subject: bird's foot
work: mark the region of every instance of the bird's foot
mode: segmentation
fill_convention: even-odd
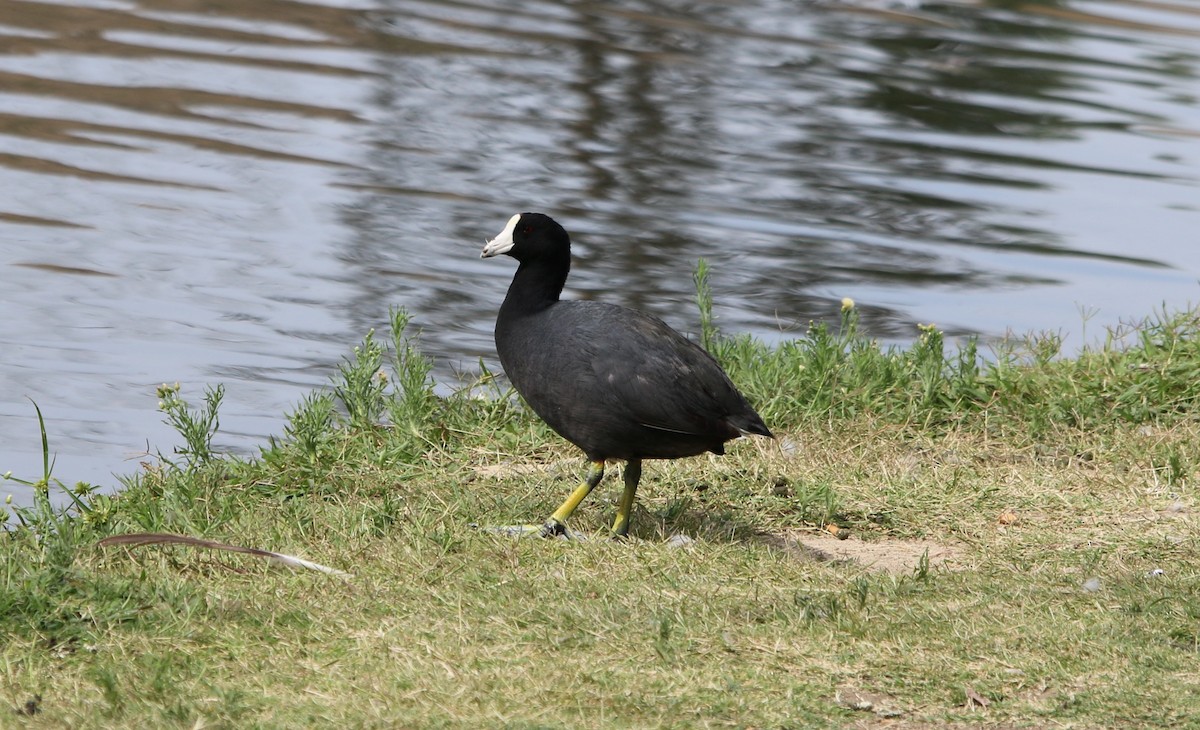
[[[568,530],[564,523],[551,519],[540,525],[513,525],[480,527],[485,531],[512,537],[529,537],[556,538],[568,540],[583,540],[583,536]]]
[[[553,518],[549,518],[542,526],[539,535],[546,538],[555,538],[559,537],[570,540],[575,537],[572,533],[568,531],[565,524]]]

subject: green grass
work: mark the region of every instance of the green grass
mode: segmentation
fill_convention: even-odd
[[[1200,312],[1161,313],[1068,357],[1052,335],[995,343],[984,358],[973,341],[951,351],[930,327],[908,348],[883,348],[861,335],[852,305],[837,326],[814,325],[807,337],[775,347],[713,330],[706,271],[697,274],[703,337],[781,438],[736,441],[727,456],[648,463],[629,541],[569,541],[506,538],[471,527],[542,520],[584,473],[585,460],[533,416],[486,370],[449,397],[434,396],[429,367],[400,311],[382,342],[371,332],[343,363],[330,388],[302,400],[282,433],[251,460],[212,452],[222,390],[211,388],[194,411],[174,385],[159,389],[160,407],[183,441],[109,497],[77,484],[71,509],[53,507],[50,444],[41,477],[21,482],[37,496],[31,507],[6,507],[7,532],[0,536],[0,727],[905,727],[1187,727],[1200,718],[1200,570],[1194,481],[1200,457]],[[298,555],[354,574],[347,579],[274,567],[258,558],[178,547],[100,548],[104,536],[164,531]],[[611,475],[577,513],[572,527],[599,534],[610,522],[621,482]],[[821,560],[842,550],[859,560]]]

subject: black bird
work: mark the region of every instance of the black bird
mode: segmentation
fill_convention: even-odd
[[[774,436],[710,354],[654,316],[612,304],[588,301],[559,301],[570,269],[570,239],[565,229],[545,214],[525,212],[512,216],[500,234],[485,244],[482,259],[505,253],[520,262],[496,320],[495,340],[500,360],[511,382],[529,405],[554,430],[583,451],[592,464],[586,479],[542,525],[515,528],[511,531],[549,536],[567,534],[565,522],[603,477],[606,459],[625,460],[624,490],[612,529],[613,536],[627,535],[643,459],[674,459],[709,452],[724,454],[724,442],[748,434]]]

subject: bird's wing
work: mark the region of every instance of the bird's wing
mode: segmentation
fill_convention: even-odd
[[[734,388],[715,360],[705,351],[655,318],[642,314],[623,320],[620,337],[606,338],[591,358],[595,376],[610,396],[611,403],[622,408],[642,425],[661,431],[695,435],[710,432],[715,422],[723,420],[729,399],[738,397]]]

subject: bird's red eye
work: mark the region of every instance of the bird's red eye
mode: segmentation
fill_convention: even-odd
[[[532,231],[532,227],[528,225],[527,225],[523,227],[522,232],[525,235],[529,235]]]

